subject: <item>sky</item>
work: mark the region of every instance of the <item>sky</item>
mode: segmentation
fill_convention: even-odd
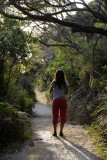
[[[88,3],[94,0],[83,0],[87,3]],[[81,0],[76,0],[76,3],[78,1],[79,2]],[[78,5],[78,7],[81,7],[81,5]]]

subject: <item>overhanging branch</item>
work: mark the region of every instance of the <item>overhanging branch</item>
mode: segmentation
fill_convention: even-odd
[[[28,11],[26,7],[21,6],[21,4],[15,2],[18,2],[13,0],[12,0],[10,1],[11,5],[12,5],[22,13],[23,17],[22,17],[15,15],[9,14],[3,11],[3,9],[0,9],[0,13],[5,16],[12,19],[27,20],[37,21],[40,22],[40,21],[45,22],[53,23],[58,24],[62,26],[71,28],[73,32],[82,32],[94,34],[94,33],[99,34],[103,34],[101,35],[107,36],[107,30],[102,28],[95,27],[87,25],[88,26],[76,23],[73,23],[67,20],[62,20],[58,18],[52,17],[54,16],[50,13],[44,13],[41,15],[37,14],[37,12],[35,13],[34,11],[33,13]],[[87,11],[93,14],[94,17],[94,13],[97,13],[89,9],[86,4],[82,3],[87,7],[85,9],[89,10]],[[97,18],[99,18],[98,15]],[[67,5],[69,4],[64,4]],[[105,23],[105,18],[104,21]],[[45,2],[47,2],[46,0]],[[101,14],[100,15],[101,17]],[[96,15],[95,16],[96,18]]]
[[[26,20],[30,19],[26,16],[27,17],[20,17],[18,16],[5,13],[1,8],[0,10],[0,14],[1,14],[6,17],[12,19],[22,20],[20,21],[24,20]]]
[[[59,47],[57,46],[62,47],[69,47],[73,48],[78,51],[80,50],[72,45],[68,44],[52,44],[46,43],[41,40],[39,40],[40,43],[48,47],[54,46],[52,47]]]

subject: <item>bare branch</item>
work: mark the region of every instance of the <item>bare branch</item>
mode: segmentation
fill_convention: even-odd
[[[52,46],[56,46],[59,47],[57,46],[64,47],[72,47],[73,49],[73,46],[68,44],[50,44],[46,43],[41,40],[39,40],[40,43],[48,47]],[[76,49],[75,47],[74,49]]]

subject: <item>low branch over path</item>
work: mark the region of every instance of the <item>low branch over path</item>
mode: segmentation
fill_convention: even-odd
[[[0,160],[99,160],[101,159],[96,156],[96,149],[92,142],[87,134],[86,130],[82,127],[84,126],[76,125],[66,124],[64,130],[65,137],[61,137],[58,135],[57,137],[53,137],[52,134],[53,130],[52,121],[52,115],[51,108],[48,104],[44,104],[39,102],[35,103],[34,114],[35,115],[32,119],[32,125],[33,139],[27,142],[26,143],[21,152],[18,152],[13,154],[9,154],[5,156],[0,158]],[[39,92],[35,92],[40,94],[37,95],[41,96],[41,101],[44,96]],[[58,126],[58,134],[59,132],[59,124]]]

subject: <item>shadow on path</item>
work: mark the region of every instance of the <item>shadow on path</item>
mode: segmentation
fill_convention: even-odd
[[[61,142],[68,151],[73,153],[78,159],[79,160],[102,160],[96,156],[83,147],[76,144],[70,141],[69,142],[69,138],[68,140],[65,136],[63,137],[57,137],[58,140],[61,141]]]

